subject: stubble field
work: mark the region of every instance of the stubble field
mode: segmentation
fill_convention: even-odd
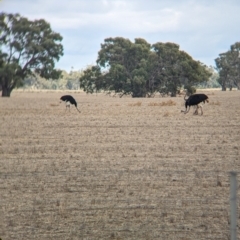
[[[72,106],[70,112],[66,111],[64,103],[59,104],[59,98],[67,92],[29,92],[13,91],[11,98],[0,98],[0,236],[3,240],[14,239],[87,239],[185,239],[229,239],[229,195],[229,171],[240,171],[240,91],[225,92],[209,90],[200,92],[208,94],[211,101],[203,106],[204,116],[192,116],[193,109],[186,115],[180,112],[184,107],[183,97],[171,98],[116,98],[103,95],[88,95],[84,93],[72,92],[79,105],[80,113]]]

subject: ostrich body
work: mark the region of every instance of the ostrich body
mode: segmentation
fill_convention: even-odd
[[[206,102],[204,101],[208,102],[208,96],[204,94],[195,94],[191,95],[187,100],[185,95],[184,99],[185,101],[185,106],[186,110],[184,111],[185,110],[180,111],[185,113],[185,114],[189,112],[191,106],[195,106],[197,107],[194,113],[194,115],[198,115],[198,109],[201,108],[201,115],[203,115],[202,106],[199,104],[204,103]]]
[[[66,110],[68,107],[70,112],[70,107],[71,103],[73,105],[75,105],[76,109],[80,112],[78,108],[77,107],[77,103],[75,99],[70,95],[65,95],[61,97],[60,100],[65,102],[66,104]]]

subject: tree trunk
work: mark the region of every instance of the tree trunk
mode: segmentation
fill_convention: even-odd
[[[140,87],[136,89],[133,89],[132,94],[132,98],[145,98],[146,96],[146,90],[142,87],[143,88]]]
[[[240,90],[240,83],[237,83],[237,90]]]
[[[12,88],[7,87],[3,86],[2,87],[2,97],[10,97],[11,91],[12,93]]]
[[[226,84],[226,80],[225,78],[222,82],[221,87],[222,85],[222,91],[226,91],[227,89]]]
[[[175,92],[171,92],[171,97],[176,97],[177,93],[178,92],[173,91]]]

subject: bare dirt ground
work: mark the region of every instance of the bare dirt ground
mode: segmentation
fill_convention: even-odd
[[[229,217],[230,213],[229,198],[230,189],[229,172],[234,170],[240,173],[240,91],[225,92],[208,90],[210,91],[200,91],[209,95],[210,103],[203,105],[204,116],[193,116],[193,109],[187,114],[180,113],[184,108],[183,97],[171,98],[162,98],[158,97],[145,99],[115,98],[103,95],[87,95],[83,93],[71,92],[79,104],[80,114],[72,107],[70,112],[65,111],[65,103],[59,104],[60,92],[13,92],[11,98],[0,98],[0,236],[1,240],[16,239],[142,239],[215,239],[229,239]]]

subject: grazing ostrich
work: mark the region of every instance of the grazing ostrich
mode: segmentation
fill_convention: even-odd
[[[80,112],[78,108],[77,107],[77,103],[75,99],[70,95],[65,95],[61,97],[60,100],[66,102],[66,110],[68,107],[70,112],[70,106],[71,104],[75,105],[75,106],[78,111],[79,112]]]
[[[186,110],[184,111],[185,110],[180,111],[185,113],[185,114],[189,112],[191,106],[195,106],[197,107],[194,113],[194,115],[198,115],[198,109],[201,108],[201,115],[203,115],[202,106],[201,107],[200,103],[205,103],[205,101],[208,102],[208,96],[204,94],[195,94],[191,95],[187,100],[185,95],[185,98],[184,96]]]

